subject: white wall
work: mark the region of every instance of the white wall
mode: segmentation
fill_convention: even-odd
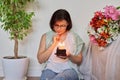
[[[37,52],[39,45],[40,38],[43,33],[48,31],[49,29],[50,31],[49,25],[49,21],[51,16],[54,11],[58,9],[63,8],[67,10],[68,10],[71,15],[71,16],[73,23],[73,30],[75,30],[81,37],[86,44],[86,47],[89,41],[87,33],[87,26],[91,18],[92,16],[93,18],[93,13],[97,10],[103,10],[101,9],[107,5],[112,5],[116,6],[120,5],[120,1],[118,0],[36,0],[35,3],[34,3],[27,7],[30,7],[29,11],[33,11],[35,12],[35,16],[33,18],[33,25],[32,29],[27,37],[22,41],[20,41],[19,50],[20,55],[25,55],[29,57],[30,59],[30,65],[28,75],[31,76],[40,76],[41,72],[41,66],[37,61],[37,57],[36,59]],[[8,37],[9,37],[8,33],[0,29],[0,59],[4,56],[9,55],[13,55],[13,41],[10,41]],[[3,76],[2,66],[1,59],[0,62],[0,76]]]

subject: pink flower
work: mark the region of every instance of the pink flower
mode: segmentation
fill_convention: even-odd
[[[118,20],[120,16],[120,11],[115,8],[117,7],[111,6],[107,6],[103,9],[105,10],[104,13],[107,18],[111,18],[113,20]]]
[[[94,35],[90,35],[90,41],[95,44],[98,45],[96,39]]]

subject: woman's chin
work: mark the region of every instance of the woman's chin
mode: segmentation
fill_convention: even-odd
[[[57,33],[58,35],[62,35],[62,33]]]

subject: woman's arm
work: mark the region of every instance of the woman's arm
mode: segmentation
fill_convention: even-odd
[[[40,64],[41,62],[41,64],[47,61],[51,54],[53,50],[58,43],[56,35],[53,39],[53,44],[51,44],[51,45],[47,50],[46,48],[45,44],[46,46],[46,34],[45,34],[43,35],[42,36],[40,41],[39,50],[38,48],[37,58]]]
[[[71,61],[72,62],[78,65],[80,65],[82,61],[83,57],[82,54],[84,47],[85,44],[78,34],[75,33],[75,35],[74,33],[76,46],[77,50],[76,48],[77,52],[75,52],[79,54],[73,55],[72,53],[68,53],[68,57]]]
[[[78,65],[80,65],[82,61],[82,53],[80,53],[77,55],[73,55],[69,53],[68,57],[71,61],[72,62]]]
[[[70,53],[68,53],[68,57],[71,61],[72,62],[78,65],[80,65],[82,61],[83,57],[82,54],[84,47],[85,43],[83,41],[80,37],[80,35],[79,37],[76,33],[75,39],[76,37],[76,42],[75,40],[77,47],[76,47],[78,51],[77,53],[79,53],[77,55],[73,55]]]

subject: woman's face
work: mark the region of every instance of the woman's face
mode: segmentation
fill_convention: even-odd
[[[68,24],[66,20],[58,20],[60,21],[56,21],[56,23],[54,25],[54,31],[59,35],[61,35],[65,33],[66,31],[66,27],[67,29]]]

